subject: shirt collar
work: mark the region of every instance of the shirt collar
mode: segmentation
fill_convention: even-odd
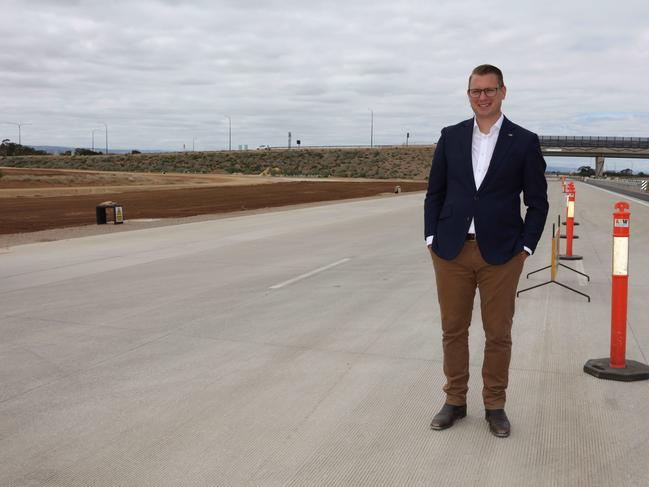
[[[486,136],[487,135],[491,135],[495,133],[499,132],[504,120],[504,115],[501,111],[501,114],[499,118],[491,128],[489,133],[487,134],[482,134],[479,129],[475,116],[473,118],[474,121],[473,128],[475,134],[476,130],[481,134]]]

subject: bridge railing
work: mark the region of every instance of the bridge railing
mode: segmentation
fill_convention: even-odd
[[[610,137],[604,136],[600,137],[586,136],[540,136],[539,138],[542,146],[578,147],[589,148],[597,147],[635,149],[649,149],[649,138],[643,137]]]

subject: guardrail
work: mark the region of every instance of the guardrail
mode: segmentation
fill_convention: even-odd
[[[629,178],[615,178],[611,179],[591,178],[584,178],[584,182],[589,182],[605,184],[617,186],[622,186],[628,188],[636,188],[642,191],[647,191],[649,184],[649,180],[645,179]]]

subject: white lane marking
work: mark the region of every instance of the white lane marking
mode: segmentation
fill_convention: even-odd
[[[328,265],[319,268],[291,279],[275,285],[271,286],[270,289],[278,289],[294,283],[329,269],[344,263],[352,259],[349,258],[345,258],[338,261]]]
[[[595,188],[602,191],[615,195],[619,197],[627,198],[633,200],[633,201],[649,207],[649,203],[645,201],[635,198],[631,196],[619,193],[602,188],[594,185],[588,184],[589,187]]]

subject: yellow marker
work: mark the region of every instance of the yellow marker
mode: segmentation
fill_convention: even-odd
[[[123,223],[123,208],[120,206],[116,206],[114,210],[115,212],[115,224],[119,224]]]

